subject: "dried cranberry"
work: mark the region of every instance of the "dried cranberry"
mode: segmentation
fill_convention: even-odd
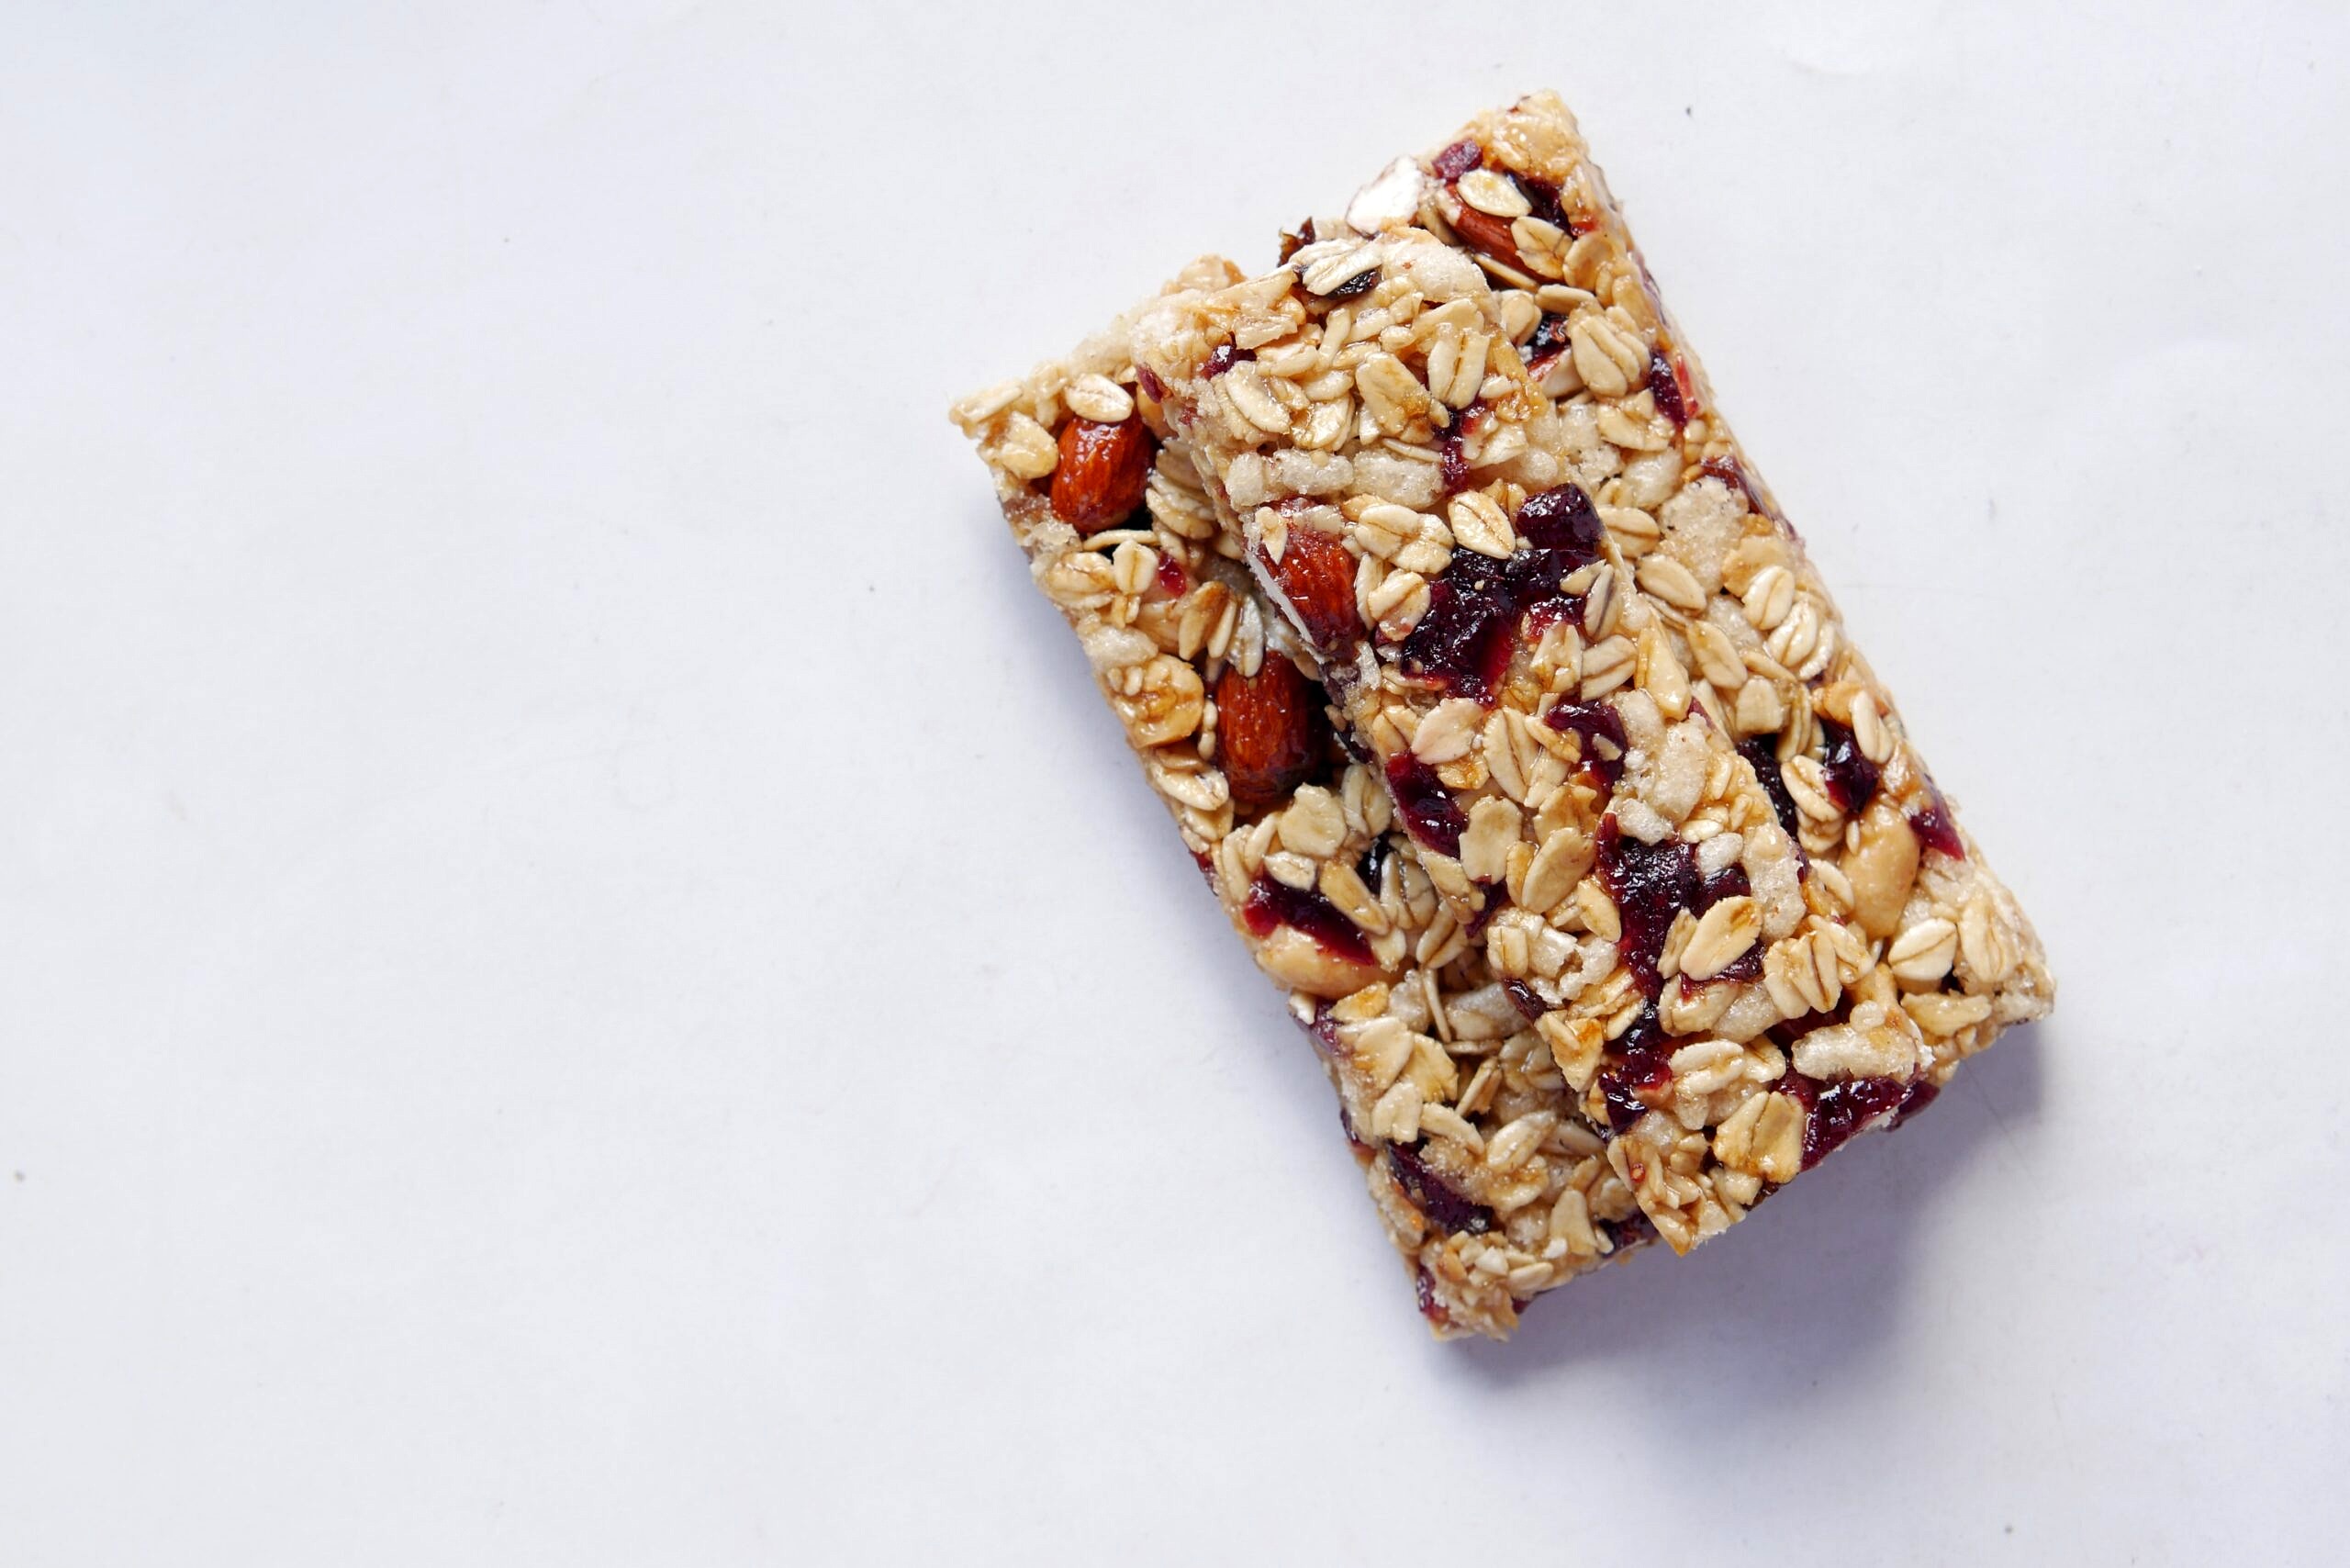
[[[1245,360],[1253,360],[1255,356],[1253,351],[1237,348],[1230,342],[1225,342],[1214,349],[1203,364],[1201,374],[1202,379],[1212,379],[1225,373],[1236,364]]]
[[[1494,896],[1491,890],[1494,885],[1490,882],[1479,882],[1474,885],[1488,891],[1484,901],[1462,926],[1464,935],[1472,943],[1481,942],[1485,929],[1499,912],[1504,902],[1503,897]]]
[[[1702,907],[1709,909],[1714,904],[1730,897],[1750,896],[1751,892],[1751,881],[1741,864],[1733,863],[1703,880],[1700,898]]]
[[[1548,1005],[1530,985],[1521,980],[1512,979],[1504,982],[1504,990],[1520,1014],[1529,1022],[1537,1021],[1550,1010]]]
[[[1495,1219],[1491,1210],[1460,1193],[1426,1165],[1418,1152],[1419,1145],[1389,1144],[1387,1151],[1391,1171],[1410,1198],[1432,1224],[1447,1233],[1483,1234],[1492,1229]]]
[[[1662,1026],[1657,1003],[1652,1000],[1644,1004],[1628,1027],[1609,1047],[1610,1063],[1600,1074],[1598,1082],[1612,1130],[1623,1132],[1651,1108],[1645,1095],[1662,1090],[1673,1077],[1668,1061],[1672,1044]]]
[[[1909,823],[1923,846],[1957,859],[1964,859],[1965,851],[1944,797],[1930,778],[1925,780],[1927,803],[1923,809],[1908,814]]]
[[[1653,1087],[1670,1080],[1670,1072],[1664,1062],[1671,1053],[1671,1040],[1662,1026],[1658,1005],[1652,1000],[1644,1004],[1623,1033],[1608,1047],[1622,1057],[1646,1087]]]
[[[1448,1310],[1434,1299],[1434,1279],[1425,1266],[1415,1266],[1415,1288],[1419,1310],[1431,1324],[1440,1328],[1449,1326],[1449,1316]]]
[[[1595,560],[1605,528],[1588,495],[1578,486],[1572,483],[1528,496],[1515,517],[1516,532],[1537,550],[1566,557],[1557,567],[1561,575]]]
[[[1795,538],[1801,538],[1794,527],[1771,501],[1736,457],[1722,454],[1707,460],[1699,465],[1704,473],[1722,481],[1743,495],[1751,510],[1773,520]]]
[[[1560,186],[1531,174],[1516,174],[1512,178],[1528,201],[1534,217],[1553,224],[1572,236],[1577,232],[1569,214],[1561,207]]]
[[[1566,351],[1571,345],[1568,317],[1556,313],[1544,313],[1524,351],[1524,357],[1529,367],[1557,353]]]
[[[1798,824],[1797,810],[1786,787],[1776,752],[1779,735],[1772,734],[1751,736],[1738,744],[1738,750],[1750,763],[1762,790],[1771,801],[1775,813],[1783,828],[1791,834],[1796,832]]]
[[[1545,715],[1544,722],[1556,732],[1575,734],[1580,739],[1583,764],[1611,789],[1621,776],[1628,742],[1621,720],[1613,707],[1602,700],[1587,703],[1558,703]]]
[[[1470,470],[1465,456],[1466,416],[1445,431],[1438,442],[1440,483],[1445,495],[1455,494],[1467,487]]]
[[[1852,729],[1820,714],[1818,721],[1824,738],[1822,770],[1830,799],[1846,813],[1857,813],[1865,808],[1877,790],[1882,770],[1860,750]]]
[[[1622,1221],[1603,1222],[1600,1227],[1608,1237],[1616,1252],[1621,1252],[1629,1248],[1654,1240],[1657,1234],[1654,1225],[1643,1212],[1637,1211]]]
[[[1686,424],[1687,415],[1674,368],[1661,350],[1652,350],[1647,376],[1647,385],[1653,397],[1657,409],[1677,427]]]
[[[1762,972],[1763,944],[1757,943],[1719,971],[1709,980],[1698,983],[1705,985],[1722,983],[1740,983],[1758,978]],[[1684,976],[1681,982],[1685,986],[1688,982]]]
[[[1292,888],[1267,876],[1260,876],[1252,885],[1243,909],[1243,917],[1251,933],[1262,939],[1278,925],[1286,925],[1314,939],[1324,950],[1336,957],[1369,966],[1376,962],[1360,928],[1319,892]]]
[[[1384,834],[1372,840],[1357,862],[1357,871],[1367,888],[1376,896],[1380,889],[1384,866],[1392,853],[1390,841]]]
[[[1861,1078],[1824,1083],[1790,1070],[1774,1086],[1806,1106],[1807,1114],[1801,1169],[1808,1170],[1852,1137],[1865,1125],[1901,1105],[1911,1087],[1902,1080],[1888,1078]]]
[[[1734,863],[1703,880],[1695,908],[1701,913],[1727,898],[1751,895],[1751,881],[1742,866]],[[1756,943],[1706,983],[1738,982],[1756,978],[1762,971],[1763,944]]]
[[[1171,598],[1181,596],[1190,587],[1189,576],[1181,563],[1169,554],[1162,559],[1157,572],[1157,581],[1162,592]]]
[[[1562,597],[1558,584],[1562,574],[1550,552],[1521,553],[1504,562],[1462,550],[1429,588],[1429,606],[1399,646],[1399,659],[1406,674],[1438,684],[1457,695],[1489,700],[1516,651],[1517,625],[1528,607],[1543,599]]]
[[[1653,998],[1659,987],[1658,967],[1665,937],[1679,913],[1696,904],[1701,890],[1694,846],[1671,836],[1651,846],[1622,832],[1612,812],[1600,823],[1598,866],[1603,883],[1617,907],[1622,929],[1618,952],[1641,982],[1644,993]]]
[[[1340,301],[1351,299],[1368,293],[1380,281],[1381,274],[1378,268],[1372,267],[1331,289],[1326,297],[1328,300]]]
[[[1431,767],[1408,753],[1399,754],[1387,764],[1385,772],[1393,802],[1415,840],[1445,855],[1458,857],[1460,835],[1467,826],[1465,814]]]
[[[1606,1116],[1611,1130],[1620,1134],[1633,1126],[1648,1108],[1631,1094],[1628,1087],[1613,1073],[1602,1073],[1598,1081]]]
[[[1317,1051],[1326,1057],[1336,1058],[1338,1053],[1337,1022],[1326,1002],[1317,1006],[1315,1017],[1310,1024],[1300,1025],[1315,1043]]]
[[[1736,458],[1727,455],[1719,455],[1705,460],[1700,466],[1703,473],[1721,480],[1748,498],[1751,503],[1754,500],[1753,493],[1742,466]]]
[[[1610,1070],[1601,1072],[1598,1081],[1610,1128],[1617,1133],[1627,1131],[1645,1114],[1651,1107],[1635,1093],[1636,1087],[1646,1087],[1625,1074]]]
[[[1831,1008],[1783,1021],[1766,1031],[1767,1036],[1784,1048],[1791,1049],[1794,1044],[1813,1030],[1847,1022],[1856,998],[1847,990]]]
[[[1280,236],[1279,261],[1285,265],[1298,251],[1317,241],[1317,234],[1315,220],[1310,217],[1302,221],[1295,232],[1282,230]]]
[[[1519,622],[1530,609],[1575,602],[1560,586],[1562,577],[1595,558],[1603,528],[1589,498],[1579,487],[1569,484],[1528,498],[1517,511],[1517,532],[1533,547],[1501,561],[1462,550],[1430,588],[1430,605],[1400,645],[1400,659],[1405,673],[1435,683],[1454,693],[1489,701],[1516,648]]]
[[[1528,640],[1538,640],[1551,625],[1570,623],[1580,620],[1583,605],[1581,598],[1565,597],[1536,603],[1527,613],[1525,620]]]
[[[1895,1114],[1891,1126],[1897,1128],[1930,1104],[1940,1095],[1941,1086],[1921,1076],[1911,1084]]]
[[[1432,161],[1431,168],[1439,178],[1449,182],[1453,181],[1478,166],[1483,156],[1483,149],[1474,141],[1463,140],[1448,147]]]

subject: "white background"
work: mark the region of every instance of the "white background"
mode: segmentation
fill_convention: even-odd
[[[0,24],[0,1562],[53,1564],[1403,1562],[2319,1562],[2350,1529],[2344,1241],[2345,516],[2345,21],[2340,6],[1700,7],[1275,6],[626,5],[9,6]],[[1206,248],[1266,265],[1275,233],[1489,103],[1548,84],[1574,103],[1723,398],[1971,823],[2036,917],[2064,985],[2057,1020],[2006,1041],[1900,1136],[1867,1140],[1690,1260],[1651,1256],[1544,1300],[1511,1346],[1432,1344],[1371,1215],[1311,1053],[1223,925],[1005,533],[946,402],[1065,346]]]

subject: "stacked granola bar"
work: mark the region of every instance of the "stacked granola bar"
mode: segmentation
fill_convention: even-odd
[[[1505,1335],[1530,1297],[1655,1237],[1685,1252],[1858,1132],[1910,1114],[2007,1024],[2044,1014],[2054,991],[2035,935],[1922,767],[1894,704],[1852,645],[1797,540],[1723,423],[1562,104],[1541,94],[1481,118],[1427,159],[1398,159],[1334,221],[1286,237],[1281,267],[1256,279],[1208,259],[1074,354],[960,404],[1040,584],[1075,626],[1128,735],[1234,923],[1322,1049],[1381,1213],[1438,1331]]]

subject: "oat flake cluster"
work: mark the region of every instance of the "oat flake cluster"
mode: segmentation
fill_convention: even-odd
[[[2054,991],[2037,937],[1936,787],[1785,521],[1724,424],[1563,105],[1545,93],[1480,119],[1430,158],[1397,160],[1334,219],[1284,236],[1282,266],[1257,279],[1207,258],[1072,354],[958,404],[1039,585],[1075,627],[1114,711],[1216,894],[1321,1052],[1375,1202],[1438,1332],[1506,1335],[1531,1297],[1657,1238],[1685,1253],[1857,1133],[1911,1114],[2006,1025],[2046,1014]]]

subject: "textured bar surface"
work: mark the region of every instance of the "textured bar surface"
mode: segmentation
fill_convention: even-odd
[[[1388,1226],[1439,1332],[1506,1333],[1526,1300],[1653,1233],[1685,1251],[1852,1136],[1914,1112],[2007,1024],[2045,1014],[2054,992],[2035,935],[1927,775],[1891,700],[1859,655],[1798,541],[1725,427],[1563,106],[1542,94],[1478,121],[1428,159],[1397,161],[1336,220],[1306,227],[1277,272],[1253,280],[1203,263],[1080,355],[957,410],[996,470],[1007,516],[1126,715],[1135,687],[1214,689],[1190,734],[1127,727],[1233,917],[1317,1036]],[[1232,664],[1261,656],[1312,672],[1346,749],[1265,790],[1247,689],[1224,700]],[[1137,420],[1158,448],[1145,518],[1087,536],[1052,512],[1068,475],[1090,473],[1069,425],[1088,414]],[[1182,636],[1212,583],[1236,610],[1217,647]],[[1184,589],[1120,600],[1143,553],[1181,570]],[[1339,803],[1343,836],[1311,831],[1325,796]]]
[[[953,412],[993,473],[1003,513],[1040,588],[1071,624],[1127,739],[1237,932],[1290,1002],[1340,1092],[1342,1123],[1392,1241],[1414,1270],[1419,1307],[1439,1332],[1505,1333],[1521,1301],[1575,1272],[1621,1257],[1655,1236],[1628,1190],[1606,1167],[1603,1138],[1583,1126],[1548,1128],[1550,1159],[1533,1159],[1518,1182],[1480,1187],[1514,1200],[1516,1243],[1490,1205],[1468,1197],[1422,1158],[1427,1140],[1364,1137],[1358,1130],[1416,1096],[1435,1126],[1474,1136],[1451,1106],[1483,1103],[1507,1052],[1526,1058],[1538,1048],[1508,999],[1482,981],[1472,995],[1415,957],[1445,911],[1372,768],[1350,758],[1333,733],[1308,646],[1268,604],[1245,566],[1238,521],[1205,498],[1188,443],[1174,440],[1127,352],[1136,319],[1129,315],[1067,356],[961,401]],[[1207,258],[1169,286],[1185,298],[1235,283],[1238,270]]]

